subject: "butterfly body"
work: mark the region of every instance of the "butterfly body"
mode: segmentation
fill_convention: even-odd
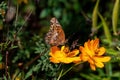
[[[52,18],[50,21],[51,25],[49,30],[47,34],[46,35],[45,39],[46,43],[51,44],[49,45],[56,46],[63,45],[65,42],[65,34],[61,26],[56,18]]]

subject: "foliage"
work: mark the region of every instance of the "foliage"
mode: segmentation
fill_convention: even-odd
[[[118,0],[4,0],[0,1],[0,79],[9,80],[56,80],[60,78],[64,80],[99,80],[118,80],[120,79],[119,74],[120,74],[120,70],[118,69],[120,66],[120,31],[120,15],[119,17],[120,1]],[[76,40],[78,40],[77,45],[74,47],[78,47],[79,45],[83,45],[86,40],[90,39],[99,38],[100,40],[100,46],[104,46],[106,49],[106,55],[111,56],[111,59],[112,58],[110,62],[105,64],[105,67],[101,69],[97,68],[96,72],[91,70],[87,63],[84,63],[76,66],[72,66],[72,64],[55,64],[50,62],[49,60],[49,56],[50,48],[49,44],[46,44],[44,38],[45,35],[48,31],[50,25],[49,22],[52,17],[56,17],[59,21],[62,26],[66,36],[66,39],[68,39],[68,41],[67,45],[71,46]],[[62,77],[61,74],[65,71],[66,72]]]

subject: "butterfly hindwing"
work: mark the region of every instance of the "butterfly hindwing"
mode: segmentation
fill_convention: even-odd
[[[49,45],[56,46],[63,45],[65,42],[65,34],[61,26],[56,18],[52,18],[50,21],[51,25],[50,24],[50,28],[47,34],[46,35],[45,39],[46,43],[51,44]]]

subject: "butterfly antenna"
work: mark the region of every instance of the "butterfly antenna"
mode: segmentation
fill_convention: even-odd
[[[72,42],[70,49],[73,49],[78,46],[78,43],[79,39],[76,39],[76,40]]]
[[[82,14],[86,21],[86,22],[91,24],[93,22],[91,20],[85,12],[81,10],[81,14]]]

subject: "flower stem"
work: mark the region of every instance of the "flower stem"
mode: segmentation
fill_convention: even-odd
[[[63,76],[68,72],[75,66],[79,64],[81,63],[79,63],[77,64],[76,64],[72,66],[67,70],[63,73],[61,77]]]
[[[58,80],[60,80],[61,77],[63,72],[63,69],[62,69],[57,79]]]
[[[108,76],[111,77],[112,75],[112,65],[109,61],[106,65],[106,71]]]

